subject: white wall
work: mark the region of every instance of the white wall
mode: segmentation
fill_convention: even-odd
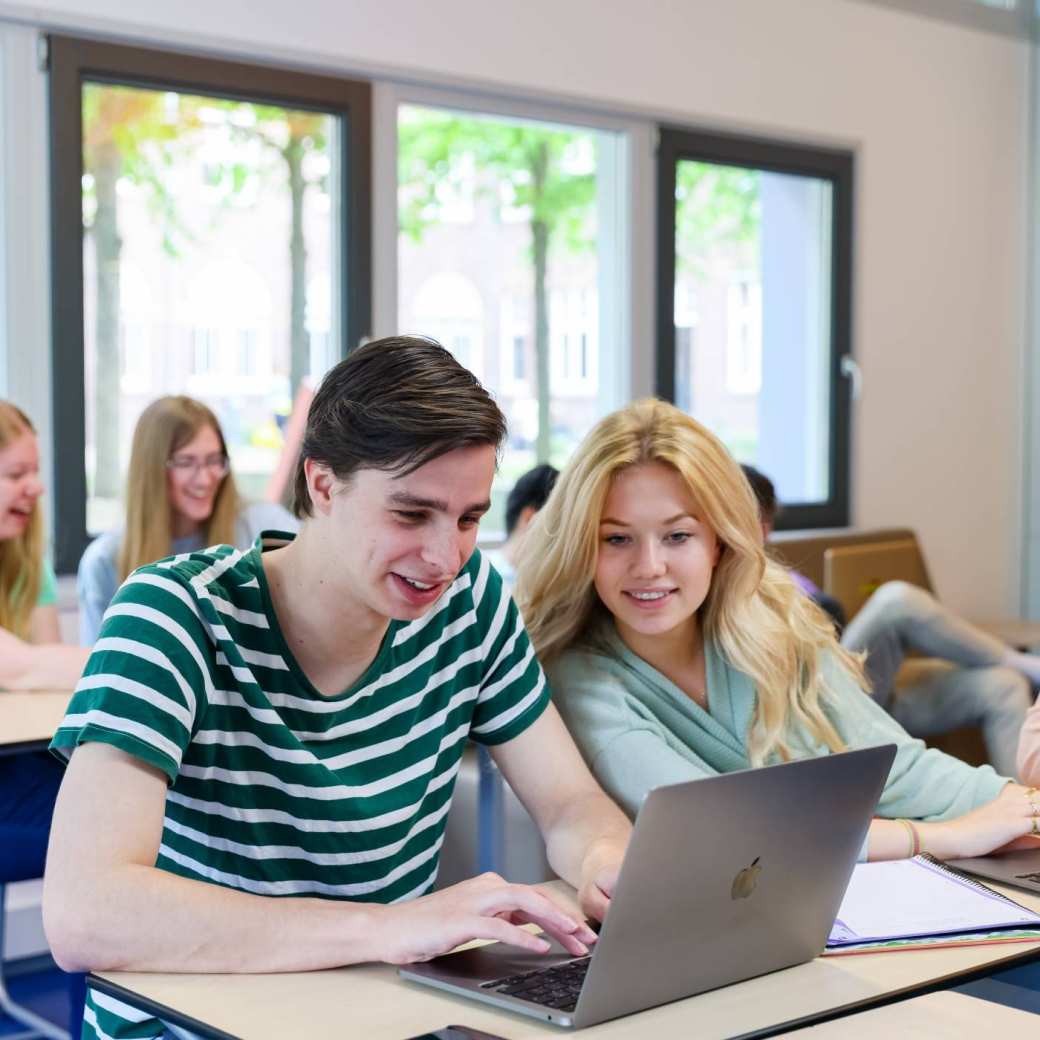
[[[854,146],[858,154],[854,344],[866,380],[854,424],[854,521],[861,525],[910,524],[919,530],[938,585],[947,602],[979,615],[1017,612],[1021,545],[1022,408],[1025,299],[1028,44],[850,0],[573,0],[514,0],[509,5],[481,0],[250,0],[129,3],[124,0],[0,0],[0,15],[22,20],[343,69],[537,94],[680,121]]]

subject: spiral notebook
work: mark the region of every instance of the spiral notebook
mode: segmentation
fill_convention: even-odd
[[[828,949],[853,944],[938,935],[1040,927],[1040,915],[999,894],[980,882],[926,855],[909,859],[886,862],[857,864],[827,942]]]

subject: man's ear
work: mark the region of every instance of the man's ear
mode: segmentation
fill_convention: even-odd
[[[308,491],[313,509],[322,515],[328,515],[331,509],[334,492],[336,485],[336,478],[328,466],[311,458],[305,458],[304,463],[304,470]]]

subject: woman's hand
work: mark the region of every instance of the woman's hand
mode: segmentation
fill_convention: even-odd
[[[949,821],[915,824],[919,831],[923,850],[941,859],[965,858],[985,855],[995,851],[1013,848],[1040,848],[1040,836],[1033,836],[1034,822],[1040,830],[1040,792],[1017,784],[1008,784],[993,801],[965,815]]]
[[[508,883],[496,874],[486,873],[435,893],[404,903],[378,908],[384,937],[378,958],[389,963],[402,964],[429,960],[474,939],[498,940],[536,953],[545,953],[551,948],[547,940],[519,926],[526,923],[534,923],[559,942],[570,954],[584,956],[597,937],[591,929],[542,891],[530,886]]]

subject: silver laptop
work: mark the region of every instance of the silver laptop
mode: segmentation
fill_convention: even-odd
[[[575,959],[555,943],[553,952],[535,955],[497,942],[400,969],[400,976],[567,1027],[584,1027],[807,961],[822,952],[896,752],[893,744],[730,774],[654,789],[641,807],[609,912],[590,956]]]
[[[1029,849],[989,856],[952,860],[947,864],[971,874],[1025,889],[1040,894],[1040,849]]]

